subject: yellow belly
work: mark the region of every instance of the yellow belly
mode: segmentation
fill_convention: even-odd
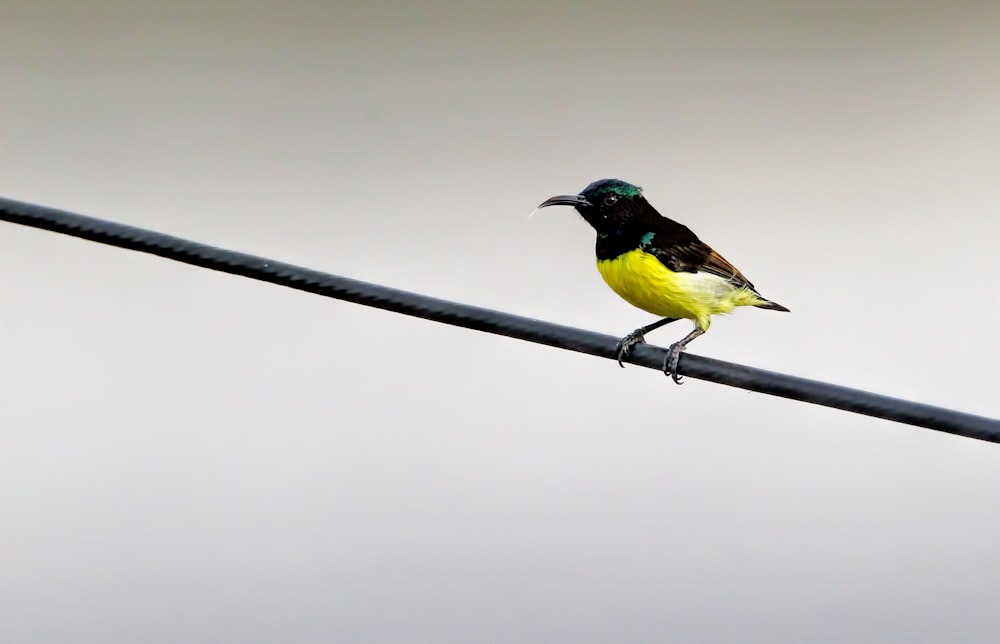
[[[598,260],[597,267],[606,283],[621,297],[634,306],[658,316],[691,319],[702,330],[708,330],[711,315],[728,313],[738,306],[754,306],[765,302],[751,290],[738,287],[721,277],[708,273],[677,273],[669,270],[653,255],[637,249],[623,254],[611,260]]]

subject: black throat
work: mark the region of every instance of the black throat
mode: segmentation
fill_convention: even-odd
[[[639,248],[641,239],[644,233],[638,232],[632,232],[626,227],[610,232],[598,232],[596,242],[596,255],[598,260],[610,260],[618,257],[623,254]]]
[[[641,195],[633,197],[622,197],[611,205],[599,202],[588,208],[577,208],[579,213],[594,229],[597,235],[596,244],[597,260],[612,260],[625,253],[638,249],[644,236],[657,230],[663,218]]]

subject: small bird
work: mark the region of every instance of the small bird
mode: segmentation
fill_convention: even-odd
[[[788,312],[787,308],[761,296],[750,281],[733,265],[701,240],[687,227],[660,214],[644,197],[640,187],[617,179],[602,179],[589,184],[580,194],[554,196],[541,203],[538,208],[560,205],[573,206],[597,233],[596,245],[597,267],[606,283],[621,297],[632,305],[663,318],[630,333],[617,343],[616,353],[620,367],[635,345],[645,342],[646,333],[683,318],[694,321],[695,329],[670,347],[662,370],[678,384],[682,383],[677,368],[680,354],[690,342],[708,330],[712,315],[730,313],[735,307],[746,306]]]

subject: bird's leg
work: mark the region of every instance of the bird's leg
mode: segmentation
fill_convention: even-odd
[[[677,369],[680,354],[684,351],[687,345],[694,339],[705,333],[705,331],[699,328],[695,328],[694,330],[681,340],[671,345],[668,350],[667,356],[664,362],[663,370],[665,374],[671,377],[676,384],[682,384],[682,377],[678,374]]]
[[[655,322],[635,330],[620,340],[616,346],[616,356],[620,367],[625,368],[621,361],[630,354],[633,347],[638,344],[645,342],[644,334],[677,320],[679,318],[664,318]]]

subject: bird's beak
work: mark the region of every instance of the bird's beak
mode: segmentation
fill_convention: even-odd
[[[593,205],[587,199],[580,195],[558,195],[550,198],[541,203],[537,208],[541,208],[558,205],[574,206],[576,207]]]

